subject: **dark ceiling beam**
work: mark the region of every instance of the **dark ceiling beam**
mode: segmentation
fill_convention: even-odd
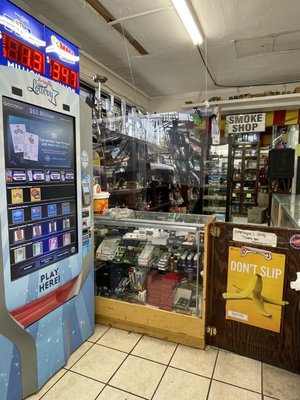
[[[140,55],[147,55],[149,54],[143,46],[128,32],[124,29],[120,23],[112,25],[112,27],[128,40],[131,45],[138,51]],[[117,19],[97,0],[86,0],[87,3],[100,15],[109,23],[114,21]]]

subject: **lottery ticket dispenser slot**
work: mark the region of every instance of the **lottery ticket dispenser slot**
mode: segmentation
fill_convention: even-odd
[[[89,182],[86,180],[81,184],[82,190],[82,225],[83,233],[85,233],[85,230],[89,228],[91,225],[90,217],[91,199],[91,194]]]
[[[90,188],[88,183],[82,183],[82,203],[83,207],[87,207],[91,205],[91,193]]]

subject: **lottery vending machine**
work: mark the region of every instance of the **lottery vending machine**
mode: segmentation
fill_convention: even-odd
[[[89,108],[79,101],[79,50],[69,42],[8,1],[1,0],[0,5],[0,234],[0,400],[20,400],[39,390],[67,361],[70,354],[76,350],[94,331],[93,281],[93,225],[91,205],[91,162],[92,158],[91,119]]]

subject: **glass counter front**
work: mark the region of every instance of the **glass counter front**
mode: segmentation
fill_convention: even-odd
[[[95,241],[96,245],[95,264],[95,295],[158,308],[179,313],[201,317],[202,313],[202,299],[204,260],[204,237],[205,227],[212,218],[209,216],[152,212],[132,211],[128,218],[115,219],[105,216],[95,217]]]
[[[300,195],[278,194],[273,194],[272,199],[271,221],[273,226],[276,226],[290,228],[300,228]]]

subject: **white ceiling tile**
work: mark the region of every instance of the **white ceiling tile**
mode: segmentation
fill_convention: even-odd
[[[271,53],[273,49],[273,38],[271,37],[265,37],[263,38],[257,38],[249,39],[235,40],[234,43],[237,54],[237,57],[246,57],[260,54]]]
[[[297,32],[291,32],[279,35],[274,38],[274,51],[277,52],[282,51],[286,51],[299,50],[300,48],[300,31],[295,31]]]

